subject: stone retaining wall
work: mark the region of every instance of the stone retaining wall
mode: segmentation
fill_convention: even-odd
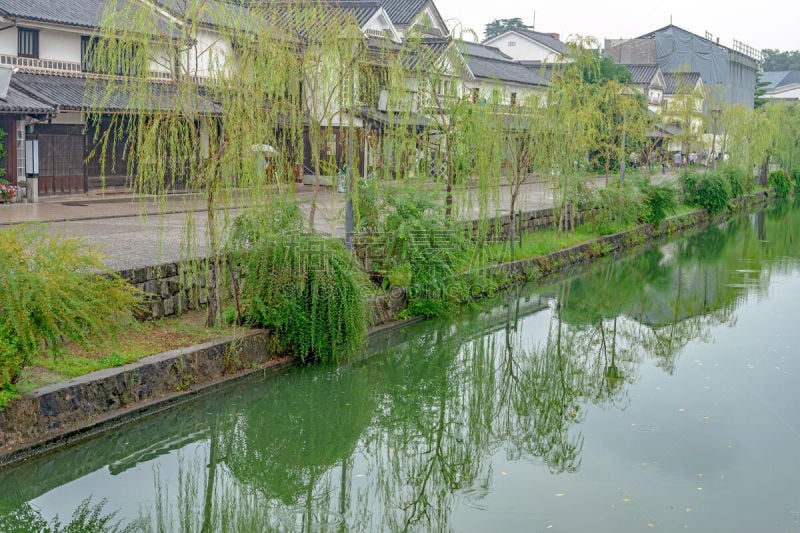
[[[268,366],[275,369],[294,364],[291,358],[279,358],[270,345],[270,334],[264,331],[253,331],[240,337],[219,340],[155,355],[121,367],[102,370],[61,383],[38,389],[8,403],[0,413],[0,464],[9,461],[19,449],[55,445],[60,441],[104,423],[110,416],[117,417],[138,411],[145,407],[191,393],[195,393],[224,380]]]

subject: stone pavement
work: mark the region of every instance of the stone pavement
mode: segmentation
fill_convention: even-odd
[[[141,198],[122,191],[107,191],[78,195],[41,197],[39,204],[0,204],[0,228],[23,223],[47,223],[47,230],[61,235],[81,237],[88,243],[95,245],[105,254],[107,266],[115,270],[145,266],[178,260],[186,256],[181,247],[190,227],[197,247],[188,255],[201,257],[204,253],[204,230],[206,218],[203,199],[195,195],[180,194],[170,195],[162,202]],[[327,187],[320,187],[318,207],[315,228],[321,234],[344,237],[344,196]],[[552,206],[552,195],[548,183],[540,179],[534,179],[523,186],[518,199],[519,210],[528,211]],[[477,218],[478,210],[477,190],[467,188],[456,195],[460,218]],[[505,215],[509,199],[509,187],[501,187],[499,194],[490,205],[491,210]],[[297,185],[297,196],[304,210],[308,213],[313,193],[311,186]],[[653,181],[659,182],[675,178],[671,174],[654,174]],[[231,209],[227,215],[235,217],[242,209]],[[594,179],[596,185],[601,186],[606,180],[602,177]],[[193,224],[188,224],[188,217],[192,218]]]

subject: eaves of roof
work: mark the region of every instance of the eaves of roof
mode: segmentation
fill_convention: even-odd
[[[81,111],[88,108],[97,111],[116,113],[160,112],[174,110],[178,94],[173,83],[149,82],[146,89],[147,93],[144,97],[134,97],[124,83],[119,80],[91,79],[86,77],[26,72],[17,72],[12,79],[13,88],[34,98],[42,101],[60,110],[69,111]],[[221,114],[221,108],[206,98],[198,96],[194,107],[201,114]],[[118,84],[117,90],[107,91],[109,84]]]
[[[6,98],[0,100],[0,113],[9,114],[9,113],[20,114],[52,114],[55,110],[53,107],[26,94],[13,87],[9,87]]]

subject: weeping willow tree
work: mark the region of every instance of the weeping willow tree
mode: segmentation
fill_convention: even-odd
[[[531,94],[515,106],[511,106],[504,123],[504,139],[507,161],[505,178],[509,188],[510,230],[508,236],[512,257],[514,252],[517,235],[517,203],[522,187],[536,170],[540,170],[544,167],[548,152],[545,145],[546,133],[542,128],[546,126],[543,96],[535,94]]]
[[[311,5],[308,12],[291,18],[285,10],[265,6],[245,8],[209,0],[188,0],[170,4],[169,11],[144,2],[112,3],[105,10],[100,28],[87,53],[97,77],[91,91],[87,91],[87,115],[96,128],[97,154],[104,163],[112,151],[126,160],[130,185],[134,192],[164,200],[170,191],[180,187],[205,199],[205,258],[202,267],[188,276],[207,276],[208,324],[213,325],[220,313],[220,287],[224,270],[221,254],[230,223],[230,210],[240,200],[253,205],[269,206],[274,196],[292,194],[294,170],[302,157],[302,132],[306,101],[303,92],[306,66],[301,52],[307,41],[308,20],[313,18],[317,6]],[[200,247],[192,236],[198,219],[189,212],[183,248],[184,257],[193,258]],[[106,113],[109,108],[120,108],[119,114]]]
[[[596,116],[594,147],[603,162],[607,186],[611,166],[614,161],[621,163],[628,158],[628,151],[640,144],[645,136],[647,123],[646,104],[643,95],[633,89],[630,85],[613,80],[594,86],[595,97],[597,100],[599,111]]]
[[[585,80],[586,71],[599,71],[600,67],[592,48],[597,46],[596,39],[579,37],[568,41],[565,54],[574,60],[554,72],[547,93],[547,102],[548,148],[550,153],[549,170],[555,195],[555,211],[558,222],[557,229],[559,235],[574,230],[574,204],[579,184],[579,178],[584,168],[588,153],[594,143],[597,108],[590,85]]]

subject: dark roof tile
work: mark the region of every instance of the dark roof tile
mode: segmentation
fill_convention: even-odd
[[[21,92],[13,87],[9,87],[7,95],[5,99],[0,99],[0,113],[14,113],[47,114],[51,113],[55,110],[52,106],[37,100]]]
[[[393,24],[402,25],[410,25],[419,13],[420,13],[427,3],[427,0],[382,0],[383,6]]]
[[[0,0],[0,11],[13,18],[93,28],[97,26],[106,4],[105,0]]]
[[[632,82],[637,85],[649,85],[657,75],[660,68],[658,64],[626,64],[622,66],[625,66],[631,74]]]
[[[675,94],[678,90],[682,82],[693,88],[697,85],[701,78],[700,74],[696,72],[681,73],[673,72],[665,72],[664,75],[666,85],[664,93],[668,95]]]
[[[78,111],[88,107],[98,107],[107,112],[141,112],[160,111],[174,109],[174,100],[176,96],[176,87],[169,83],[151,82],[148,87],[150,93],[147,97],[147,102],[143,104],[140,98],[132,99],[123,82],[102,80],[91,80],[87,78],[27,72],[18,72],[13,77],[12,84],[14,88],[35,98],[64,110]],[[195,106],[200,113],[220,114],[221,110],[216,104],[199,96]],[[119,83],[119,88],[107,100],[105,92],[108,83]]]

